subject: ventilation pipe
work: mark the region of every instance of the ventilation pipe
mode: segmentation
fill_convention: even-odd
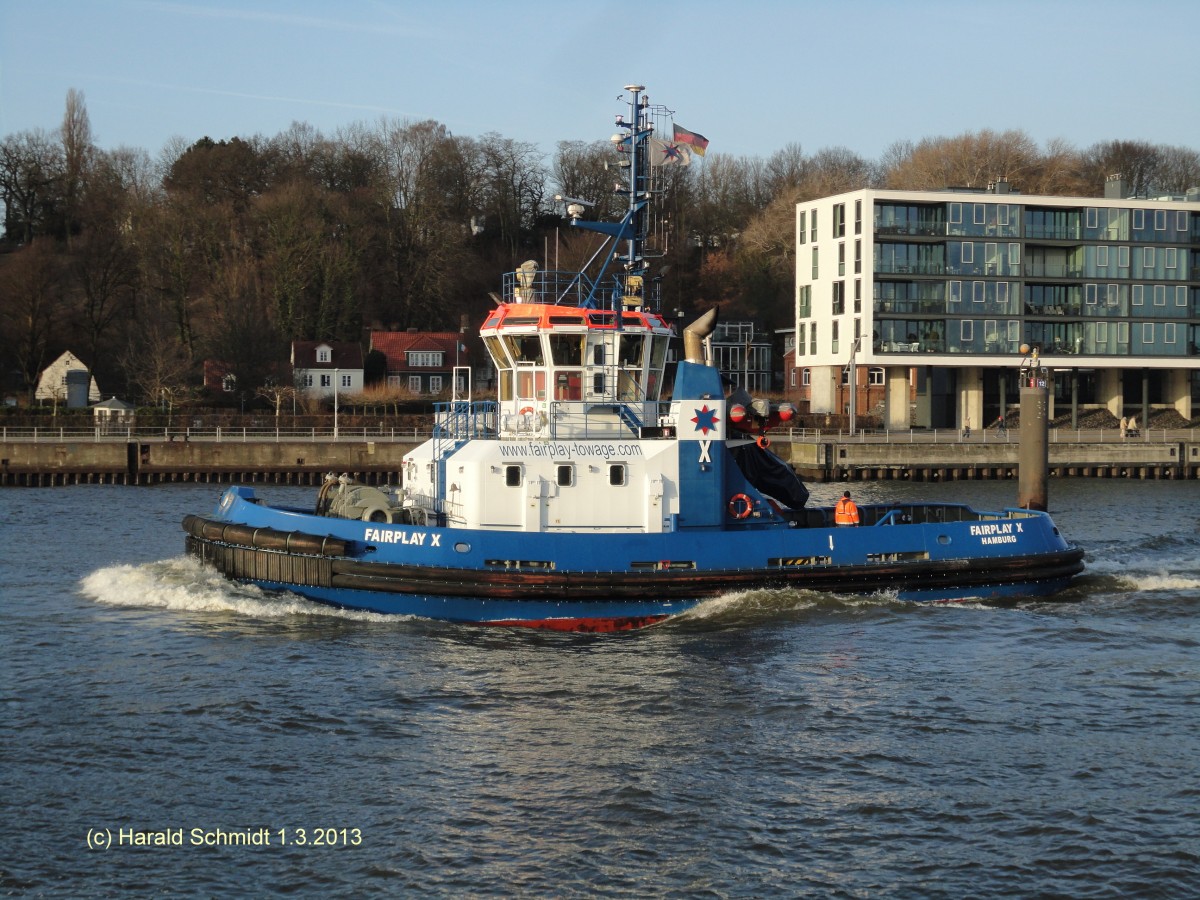
[[[685,359],[689,362],[703,364],[710,364],[704,351],[704,340],[714,331],[718,316],[718,309],[714,307],[700,317],[684,329],[683,335]]]

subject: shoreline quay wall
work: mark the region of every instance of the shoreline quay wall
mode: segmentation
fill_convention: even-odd
[[[366,484],[399,484],[403,456],[420,443],[399,441],[201,442],[135,440],[104,442],[0,442],[0,487],[100,484],[145,485],[180,482],[319,485],[327,472],[348,473]],[[1016,443],[889,444],[829,441],[774,441],[770,447],[803,478],[811,482],[895,480],[927,481],[1016,479],[1018,471]],[[1200,442],[1129,442],[1121,443],[1054,443],[1049,450],[1049,476],[1066,477],[1190,480],[1200,478]]]

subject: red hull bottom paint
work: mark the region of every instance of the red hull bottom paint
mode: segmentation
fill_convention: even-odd
[[[498,620],[479,623],[485,625],[507,627],[523,627],[546,630],[583,633],[608,633],[637,630],[657,624],[670,617],[665,615],[610,618],[569,618],[538,620]]]

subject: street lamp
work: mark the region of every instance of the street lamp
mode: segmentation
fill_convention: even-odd
[[[850,392],[849,399],[849,436],[854,436],[856,429],[857,373],[856,355],[860,348],[861,336],[853,341],[848,368]]]
[[[336,367],[334,370],[334,381],[333,385],[334,389],[333,401],[334,421],[334,437],[336,441],[339,437],[338,418],[338,389],[339,371]]]

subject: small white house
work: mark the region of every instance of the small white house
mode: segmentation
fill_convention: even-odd
[[[90,378],[85,402],[77,404],[82,407],[100,400],[101,395],[95,378],[87,375],[88,367],[71,352],[66,351],[41,373],[35,392],[35,400],[56,400],[64,404],[70,399],[69,382],[73,382],[79,375],[69,375],[69,373],[80,373],[84,379]]]
[[[297,341],[292,343],[292,353],[291,360],[296,386],[304,396],[333,398],[335,392],[340,395],[357,394],[363,392],[364,378],[364,360],[361,346],[355,342]]]
[[[135,406],[119,399],[114,396],[109,400],[92,406],[94,416],[97,420],[120,421],[130,418],[134,415]]]

